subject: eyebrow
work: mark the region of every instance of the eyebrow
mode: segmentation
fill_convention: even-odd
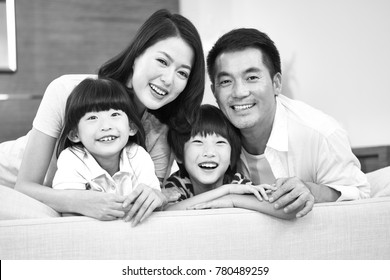
[[[260,69],[256,67],[251,67],[242,72],[245,74],[253,72],[261,72],[261,69]],[[217,79],[223,76],[230,76],[230,74],[229,73],[225,71],[222,71],[218,73],[216,77]]]
[[[174,61],[174,59],[167,53],[163,51],[160,51],[160,53],[161,53],[168,57],[168,59],[171,59],[169,60]],[[191,66],[184,64],[182,64],[181,67],[186,68],[189,70],[191,70]]]

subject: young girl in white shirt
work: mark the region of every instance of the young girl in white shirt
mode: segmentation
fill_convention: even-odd
[[[90,78],[84,80],[74,88],[67,100],[65,111],[65,123],[57,145],[58,169],[53,181],[53,189],[65,189],[90,190],[113,193],[129,196],[138,185],[143,184],[160,191],[160,184],[155,172],[153,161],[145,149],[145,135],[144,130],[136,110],[131,96],[119,82],[109,78],[94,79]]]

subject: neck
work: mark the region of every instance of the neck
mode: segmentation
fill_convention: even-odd
[[[145,111],[146,111],[146,107],[137,97],[135,93],[134,94],[134,100],[137,110],[137,114],[140,119],[142,119],[142,117]]]
[[[112,176],[117,172],[119,171],[119,165],[120,157],[120,153],[117,154],[117,155],[109,157],[110,158],[96,158],[96,159],[100,166],[110,174],[110,176]]]
[[[218,181],[212,184],[203,184],[196,180],[191,179],[191,182],[193,186],[194,194],[195,195],[197,195],[217,188],[221,186],[222,186],[223,180],[223,178],[220,178]]]
[[[264,153],[267,144],[271,134],[275,115],[275,111],[274,113],[269,115],[271,116],[259,122],[253,127],[246,129],[241,129],[241,135],[242,145],[247,152],[254,155],[260,155]]]

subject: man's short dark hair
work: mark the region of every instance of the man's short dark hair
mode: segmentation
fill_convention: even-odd
[[[247,48],[254,48],[258,49],[262,52],[265,65],[267,66],[272,79],[276,73],[281,73],[281,66],[280,55],[273,41],[269,37],[268,35],[256,29],[250,28],[242,28],[238,29],[235,29],[225,34],[219,38],[210,51],[207,57],[207,68],[211,83],[214,83],[215,74],[215,63],[218,56],[223,53],[243,50]]]

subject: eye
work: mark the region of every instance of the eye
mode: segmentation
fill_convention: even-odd
[[[260,78],[258,76],[252,75],[254,76],[250,76],[246,79],[249,81],[256,81]]]
[[[113,112],[111,115],[111,116],[116,117],[116,116],[120,116],[122,114],[119,112]]]
[[[184,71],[179,71],[179,73],[178,71],[179,75],[186,79],[188,79],[189,75],[190,74]]]
[[[96,120],[97,118],[97,116],[92,115],[90,116],[89,116],[85,119],[90,120]]]
[[[219,85],[223,87],[228,86],[230,85],[232,81],[228,79],[224,79],[219,81]]]
[[[168,62],[166,60],[159,58],[155,59],[161,64],[165,66],[168,66]]]

